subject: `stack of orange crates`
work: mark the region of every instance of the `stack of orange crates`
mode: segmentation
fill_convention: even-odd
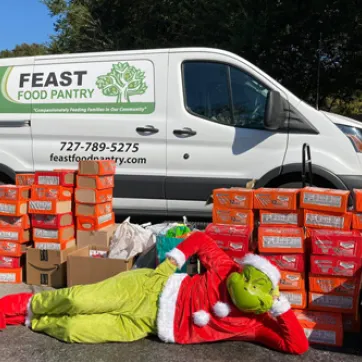
[[[48,171],[36,172],[32,192],[31,199],[29,203],[29,211],[32,215],[33,236],[34,246],[37,249],[50,250],[64,250],[76,245],[73,212],[72,214],[75,177],[75,170],[54,170]]]
[[[271,189],[261,188],[254,191],[254,208],[259,211],[258,247],[259,253],[278,266],[281,271],[281,279],[279,287],[281,292],[290,302],[293,308],[305,309],[307,305],[305,282],[305,234],[302,226],[303,224],[302,217],[298,207],[300,189]]]
[[[23,256],[27,248],[31,242],[30,223],[28,213],[28,203],[30,195],[30,186],[6,185],[1,185],[0,188],[0,283],[21,283],[23,280]]]
[[[114,177],[116,166],[115,160],[101,160],[99,161],[80,161],[77,178],[77,187],[75,191],[75,210],[77,230],[88,231],[95,231],[115,223],[115,216],[113,210],[113,199]]]

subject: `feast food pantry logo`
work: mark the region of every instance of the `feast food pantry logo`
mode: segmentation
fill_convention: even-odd
[[[10,113],[14,113],[31,108],[33,112],[41,111],[53,113],[63,112],[92,113],[151,113],[155,110],[154,87],[154,68],[152,62],[143,60],[121,62],[99,62],[52,64],[41,66],[26,65],[7,67],[0,67],[1,90],[0,99],[0,114],[6,108],[11,109]]]

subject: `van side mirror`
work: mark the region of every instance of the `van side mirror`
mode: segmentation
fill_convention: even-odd
[[[279,92],[272,90],[268,92],[264,121],[264,125],[265,129],[275,131],[279,129],[282,125],[284,117],[284,113],[283,100]]]

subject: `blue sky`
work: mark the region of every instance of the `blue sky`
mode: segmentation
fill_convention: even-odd
[[[43,43],[47,41],[50,35],[54,33],[53,23],[54,19],[50,17],[47,7],[38,0],[0,0],[1,4],[2,14],[0,24],[0,51],[7,49],[11,50],[17,45],[23,43]]]

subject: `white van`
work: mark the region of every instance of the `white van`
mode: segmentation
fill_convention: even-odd
[[[84,159],[115,159],[118,165],[114,193],[114,206],[117,212],[146,214],[202,216],[210,215],[211,206],[204,203],[214,188],[225,186],[243,186],[251,179],[257,179],[257,186],[300,186],[302,161],[302,144],[307,143],[311,146],[315,185],[343,189],[362,188],[362,124],[344,117],[316,110],[302,101],[258,68],[236,55],[221,50],[200,48],[78,54],[0,59],[0,182],[13,182],[16,173],[77,167],[77,161]]]

